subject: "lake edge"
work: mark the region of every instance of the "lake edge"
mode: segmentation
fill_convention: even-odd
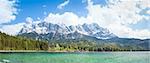
[[[42,53],[43,51],[43,53],[48,52],[52,53],[50,52],[55,53],[84,53],[88,52],[86,53],[91,52],[150,52],[150,51],[51,51],[37,50],[0,50],[0,53],[5,53],[9,52],[7,53],[12,52],[24,52],[24,53],[28,52],[26,53],[30,52],[28,53],[33,52],[38,52]]]

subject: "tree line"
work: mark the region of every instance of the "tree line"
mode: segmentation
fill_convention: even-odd
[[[116,43],[106,42],[108,43],[98,42],[83,40],[81,40],[77,41],[79,40],[75,40],[73,41],[67,42],[59,41],[55,41],[49,42],[49,51],[136,51],[145,50],[141,47],[132,45],[124,45]]]
[[[28,39],[20,37],[7,35],[7,34],[0,32],[0,50],[48,50],[48,43],[46,42],[38,41],[30,39]]]
[[[99,42],[84,40],[72,40],[66,41],[68,40],[64,41],[60,40],[60,41],[51,40],[50,42],[44,41],[35,40],[27,38],[24,38],[20,36],[11,36],[4,33],[1,33],[0,31],[0,50],[39,50],[54,51],[128,51],[139,50],[143,50],[145,49],[139,46],[131,45],[126,45],[113,42]]]

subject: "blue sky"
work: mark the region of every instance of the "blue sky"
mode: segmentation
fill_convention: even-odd
[[[15,35],[13,34],[15,33],[16,34],[27,20],[27,18],[30,18],[33,22],[38,21],[44,21],[57,24],[59,21],[63,21],[65,24],[70,25],[74,25],[86,23],[98,23],[100,26],[108,29],[113,33],[119,36],[120,37],[139,38],[150,38],[150,2],[149,2],[146,0],[131,0],[133,1],[127,0],[82,0],[0,0],[0,5],[1,3],[0,10],[0,30],[9,34]],[[14,31],[7,29],[10,28],[14,30]],[[51,18],[55,18],[56,19],[51,19]]]
[[[31,17],[36,20],[38,18],[44,19],[48,14],[49,13],[59,13],[61,14],[65,12],[72,12],[78,15],[79,16],[86,16],[88,12],[88,10],[86,8],[87,4],[85,0],[85,3],[84,0],[70,0],[70,2],[66,5],[68,6],[66,6],[62,9],[58,9],[57,6],[65,1],[66,0],[18,0],[17,5],[18,5],[17,8],[19,9],[18,12],[17,16],[15,20],[10,23],[13,24],[17,24],[15,23],[26,21],[24,20],[28,17]],[[94,4],[101,4],[103,6],[107,5],[106,4],[105,0],[93,0],[94,2]]]
[[[44,19],[48,14],[49,13],[58,13],[62,14],[62,13],[70,11],[71,12],[75,13],[80,16],[86,16],[87,12],[86,7],[85,9],[86,5],[87,4],[83,4],[82,1],[83,0],[74,0],[70,1],[68,5],[62,9],[58,9],[57,6],[65,1],[63,0],[19,0],[18,3],[17,9],[18,7],[19,9],[18,14],[16,20],[15,20],[10,23],[16,23],[20,22],[25,21],[26,18],[28,17],[32,17],[33,19],[37,19],[38,17],[42,19]],[[45,14],[46,12],[46,16]]]

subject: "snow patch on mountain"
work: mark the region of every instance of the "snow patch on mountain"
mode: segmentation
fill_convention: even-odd
[[[28,33],[35,32],[39,34],[39,35],[42,34],[46,34],[51,33],[56,36],[56,35],[60,36],[59,35],[63,36],[67,36],[71,35],[71,38],[75,38],[75,36],[77,33],[83,35],[85,35],[93,37],[100,39],[107,39],[115,37],[118,37],[105,28],[100,27],[99,25],[95,23],[89,24],[83,23],[85,24],[80,25],[82,24],[76,25],[70,25],[68,26],[64,24],[55,24],[44,22],[27,22],[24,26],[19,33],[19,34]]]

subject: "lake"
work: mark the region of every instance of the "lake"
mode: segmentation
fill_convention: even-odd
[[[2,52],[0,54],[0,63],[3,63],[4,60],[6,60],[10,62],[11,63],[150,63],[150,52],[88,52],[68,53],[70,52],[66,53],[58,53],[54,52],[56,53],[48,52],[25,52],[27,53],[23,52],[22,53],[16,52],[11,53],[5,52],[6,53]]]

